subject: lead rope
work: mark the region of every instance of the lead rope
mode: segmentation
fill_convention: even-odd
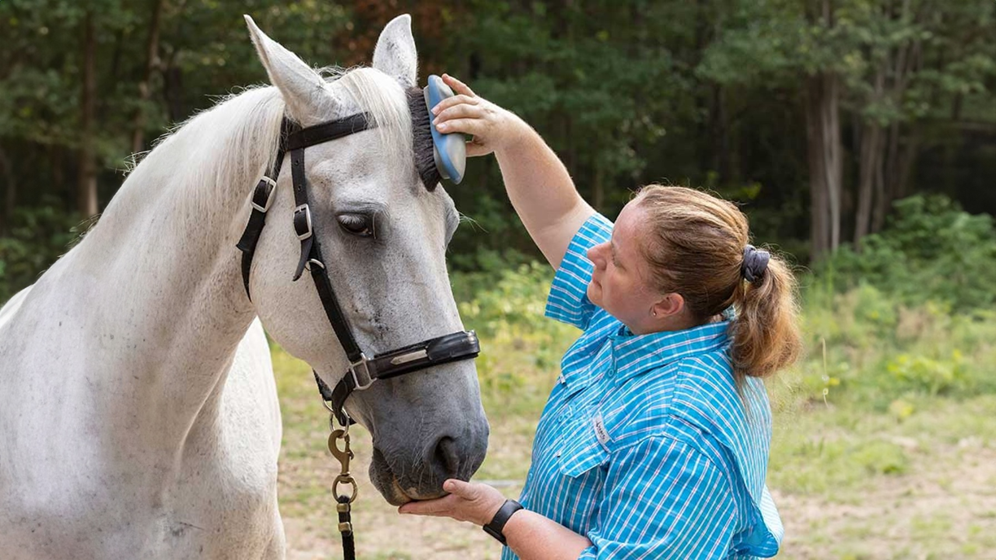
[[[356,482],[350,472],[350,462],[354,455],[350,448],[349,424],[348,419],[343,428],[334,428],[335,414],[330,417],[329,423],[331,432],[328,441],[328,447],[331,454],[340,462],[340,473],[334,480],[332,487],[332,492],[337,502],[336,508],[338,513],[339,522],[337,526],[341,536],[344,560],[355,560],[355,548],[353,527],[351,521],[351,504],[356,498],[358,490]],[[352,489],[350,493],[340,493],[339,485],[349,485]],[[343,444],[341,450],[337,442],[341,440]]]

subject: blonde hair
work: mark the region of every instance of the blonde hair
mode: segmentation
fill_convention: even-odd
[[[745,281],[742,270],[745,248],[750,241],[747,218],[734,204],[703,192],[687,188],[653,184],[640,189],[634,202],[645,211],[649,234],[641,249],[653,272],[653,286],[662,293],[678,293],[683,297],[686,307],[700,325],[732,306],[737,312],[731,327],[731,358],[738,385],[746,376],[766,377],[797,360],[801,349],[795,279],[786,262],[772,253],[763,274],[753,282]]]

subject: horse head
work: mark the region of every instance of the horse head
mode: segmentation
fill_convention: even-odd
[[[302,128],[365,113],[374,125],[364,130],[306,148],[303,166],[309,187],[312,231],[321,248],[329,280],[358,345],[372,355],[462,330],[445,263],[445,251],[459,221],[455,205],[442,187],[425,185],[417,167],[410,103],[417,84],[417,56],[408,16],[398,17],[385,27],[376,45],[372,68],[357,68],[327,79],[267,36],[247,17],[252,39],[272,84],[278,89],[285,104],[285,117]],[[436,365],[413,374],[378,381],[365,390],[352,393],[345,403],[346,413],[371,432],[375,449],[369,475],[380,493],[392,504],[441,496],[445,478],[468,479],[484,461],[488,432],[473,360]],[[291,281],[301,254],[301,242],[290,223],[295,204],[289,155],[277,179],[276,196],[267,218],[272,223],[260,237],[248,281],[255,310],[270,336],[292,355],[307,362],[330,388],[342,379],[350,363],[327,318],[316,287],[305,274],[299,281]]]

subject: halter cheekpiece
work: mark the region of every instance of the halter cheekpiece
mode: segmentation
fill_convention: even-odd
[[[352,391],[368,389],[376,380],[391,378],[451,362],[476,358],[480,351],[479,342],[474,331],[460,331],[382,353],[370,358],[359,347],[332,287],[312,219],[307,178],[305,172],[305,148],[327,142],[376,127],[368,113],[359,113],[341,119],[303,128],[285,118],[282,123],[279,148],[273,169],[261,178],[254,189],[251,202],[252,211],[245,230],[237,245],[242,252],[242,275],[246,292],[250,297],[249,280],[254,252],[270,208],[275,198],[276,186],[285,154],[290,152],[295,207],[292,222],[301,245],[299,262],[293,276],[295,282],[307,267],[310,272],[327,317],[349,361],[347,372],[341,381],[331,390],[314,371],[321,394],[338,421],[345,426],[353,422],[342,408]]]

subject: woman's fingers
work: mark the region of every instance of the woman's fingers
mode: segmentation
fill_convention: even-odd
[[[477,105],[459,104],[447,108],[438,113],[433,122],[437,124],[450,119],[457,118],[482,118],[485,114],[483,108]]]
[[[399,513],[406,514],[424,515],[433,516],[451,516],[460,498],[452,495],[441,498],[427,501],[410,502],[399,507]]]
[[[477,105],[480,98],[463,95],[455,95],[441,101],[432,108],[432,113],[437,115],[447,109],[456,105],[466,104],[467,105]]]
[[[471,88],[461,81],[454,77],[445,73],[442,76],[443,81],[453,89],[457,93],[458,93],[470,96],[475,96],[475,95]]]
[[[442,133],[449,133],[458,132],[475,136],[484,134],[486,131],[486,126],[481,119],[473,118],[458,118],[445,121],[436,125],[437,130]]]

